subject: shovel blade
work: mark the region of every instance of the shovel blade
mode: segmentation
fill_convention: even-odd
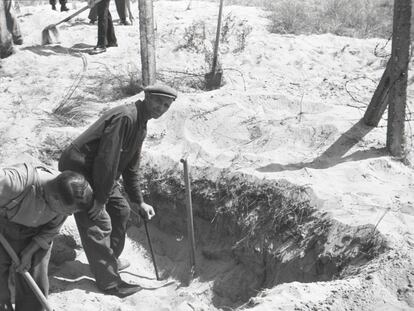
[[[59,43],[59,33],[56,27],[54,26],[47,26],[42,32],[42,45],[52,44]]]
[[[220,88],[222,81],[223,72],[222,70],[218,70],[214,72],[210,72],[206,74],[205,75],[206,89],[208,90],[212,90]]]

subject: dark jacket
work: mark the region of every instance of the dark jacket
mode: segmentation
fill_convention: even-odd
[[[76,139],[72,144],[84,157],[83,166],[82,170],[91,181],[93,188],[96,201],[100,203],[106,203],[112,188],[116,180],[122,175],[124,182],[125,189],[131,201],[139,204],[143,201],[139,181],[139,162],[142,144],[146,136],[146,130],[148,118],[144,103],[140,100],[135,103],[119,106],[108,111]]]

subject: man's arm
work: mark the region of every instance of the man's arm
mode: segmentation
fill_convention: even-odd
[[[129,197],[132,203],[133,203],[131,207],[134,211],[149,220],[154,216],[155,216],[155,212],[152,206],[144,202],[141,189],[139,179],[140,181],[139,170],[140,160],[142,145],[142,141],[138,150],[130,164],[126,168],[122,175],[123,177],[125,190]]]
[[[19,271],[29,270],[31,266],[32,257],[39,249],[43,249],[47,250],[51,245],[53,240],[58,234],[63,224],[67,217],[65,216],[59,215],[46,224],[40,227],[39,233],[35,236],[33,238],[29,245],[24,248],[20,254],[20,266],[16,268]]]
[[[33,238],[33,239],[40,247],[44,249],[48,249],[50,247],[53,240],[59,233],[60,230],[63,224],[67,217],[62,215],[58,215],[49,222],[40,227],[39,233],[34,237]]]
[[[127,131],[131,124],[131,120],[127,117],[123,116],[117,116],[112,119],[110,123],[106,126],[101,138],[96,157],[95,156],[93,167],[93,179],[95,200],[94,205],[89,212],[91,218],[94,219],[103,209],[108,199],[111,190],[115,181],[118,169],[120,156],[122,151],[122,144]]]
[[[24,248],[20,255],[20,265],[16,267],[17,272],[22,272],[27,271],[31,268],[31,264],[33,255],[41,248],[39,244],[32,240],[28,246]]]
[[[144,203],[140,183],[140,178],[139,173],[140,159],[142,146],[142,142],[138,149],[132,161],[128,165],[122,174],[125,190],[129,197],[132,202],[140,205],[143,201]]]

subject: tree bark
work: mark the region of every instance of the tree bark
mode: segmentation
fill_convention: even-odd
[[[390,59],[387,64],[386,68],[380,81],[378,87],[377,87],[364,115],[363,119],[365,124],[369,126],[374,126],[374,127],[378,126],[379,122],[387,107],[388,103],[388,98],[390,90],[391,84],[392,86],[391,79],[391,74],[392,62]]]
[[[404,129],[407,91],[407,74],[409,58],[411,15],[411,0],[394,0],[393,34],[391,61],[393,65],[391,69],[391,81],[393,81],[388,99],[388,114],[387,137],[387,147],[392,156],[401,157],[404,155]]]
[[[153,4],[152,0],[139,0],[139,13],[140,35],[140,44],[142,71],[142,82],[144,86],[153,85],[156,81],[156,64],[155,41],[154,25],[153,10]]]

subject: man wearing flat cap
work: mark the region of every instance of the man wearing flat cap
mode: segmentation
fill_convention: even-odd
[[[59,161],[59,170],[71,170],[79,172],[85,175],[91,184],[95,195],[94,207],[88,212],[78,213],[75,218],[85,252],[87,256],[91,270],[94,275],[99,289],[108,294],[124,297],[132,294],[141,289],[138,285],[129,284],[121,280],[118,271],[129,266],[128,262],[119,258],[124,248],[127,222],[130,214],[130,208],[150,220],[155,214],[153,207],[143,201],[138,175],[140,154],[143,142],[146,136],[147,120],[160,118],[169,108],[178,95],[174,89],[164,85],[155,85],[144,88],[145,100],[116,107],[106,112],[64,150]],[[122,194],[118,180],[122,176],[125,190],[131,202],[131,206]]]

